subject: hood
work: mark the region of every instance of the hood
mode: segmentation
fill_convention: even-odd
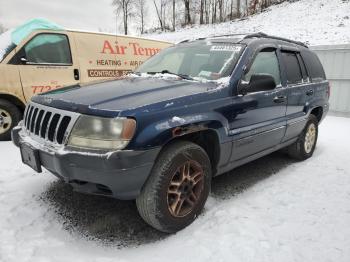
[[[97,112],[110,112],[110,115],[116,115],[117,112],[133,109],[186,96],[190,96],[208,91],[217,87],[217,83],[206,83],[182,80],[136,77],[87,85],[83,87],[77,86],[73,86],[60,89],[39,95],[32,98],[32,101],[49,106],[62,109],[81,113],[92,114],[100,114]]]

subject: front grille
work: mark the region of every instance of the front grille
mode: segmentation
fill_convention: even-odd
[[[53,142],[59,144],[64,144],[66,138],[70,130],[76,119],[78,114],[72,112],[60,110],[53,108],[33,103],[32,103],[27,106],[24,118],[24,126],[27,131],[34,137]]]

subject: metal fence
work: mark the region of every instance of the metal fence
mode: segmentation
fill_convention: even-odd
[[[350,113],[350,45],[338,45],[316,46],[310,48],[315,51],[319,57],[323,65],[326,72],[327,77],[330,81],[331,85],[330,110],[335,112]]]

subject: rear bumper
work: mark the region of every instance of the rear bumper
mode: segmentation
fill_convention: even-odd
[[[147,179],[151,171],[154,162],[161,148],[155,148],[148,150],[142,151],[124,150],[106,154],[97,154],[89,152],[84,152],[72,151],[65,148],[57,149],[49,148],[37,143],[24,133],[20,127],[15,127],[12,132],[12,139],[15,145],[19,147],[23,143],[39,151],[40,164],[59,178],[72,185],[75,191],[84,193],[108,196],[125,200],[134,199],[139,195],[143,185]]]

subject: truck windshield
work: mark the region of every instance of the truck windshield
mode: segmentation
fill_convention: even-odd
[[[226,43],[212,43],[211,41],[199,41],[181,44],[165,49],[142,64],[135,72],[140,73],[154,74],[161,73],[174,74],[186,79],[192,79],[199,80],[203,79],[210,80],[217,80],[217,79],[229,76],[238,60],[243,46],[238,44]]]
[[[1,34],[0,35],[0,63],[7,55],[7,54],[11,52],[16,46],[16,45],[12,43],[11,38],[11,34],[13,30],[9,30]]]

